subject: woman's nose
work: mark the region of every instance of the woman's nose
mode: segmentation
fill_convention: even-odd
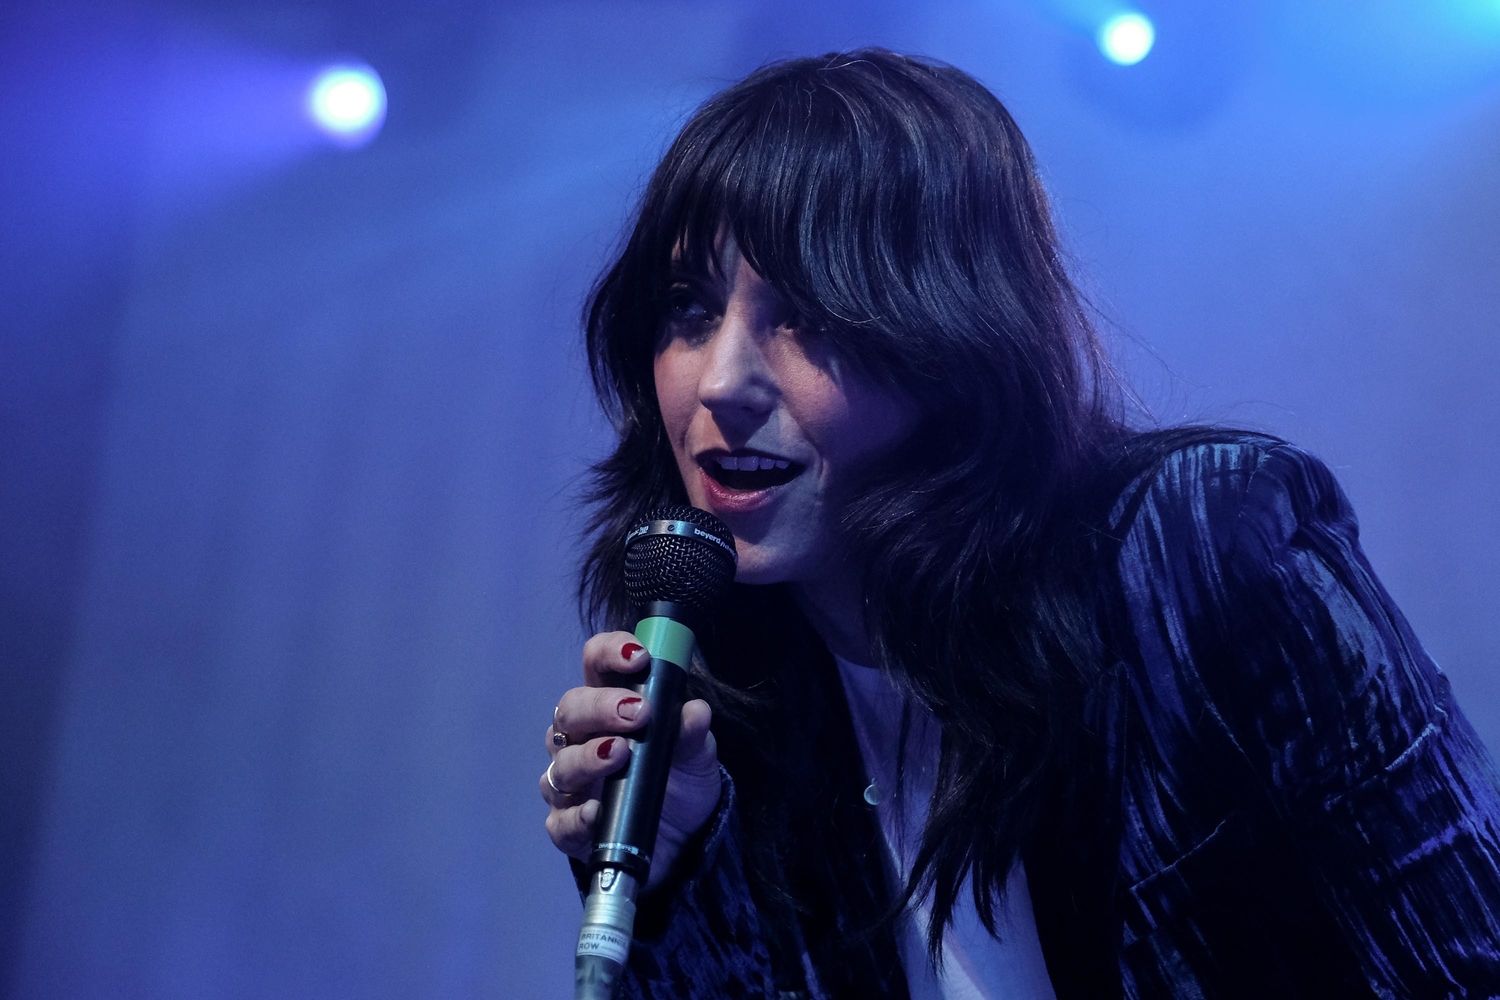
[[[731,308],[706,347],[710,354],[699,384],[699,400],[718,418],[733,421],[760,421],[774,409],[777,393],[774,378],[765,358],[763,339],[743,315]]]

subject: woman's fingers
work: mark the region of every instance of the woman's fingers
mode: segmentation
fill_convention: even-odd
[[[599,799],[591,799],[581,804],[565,808],[553,808],[545,822],[547,832],[557,848],[564,853],[580,860],[587,860],[592,850],[592,828],[598,817],[600,803]]]
[[[599,799],[604,779],[625,765],[631,752],[628,741],[621,737],[610,736],[591,740],[581,745],[565,747],[558,751],[541,779],[540,786],[543,798],[552,807],[545,824],[550,837],[560,851],[584,861],[592,850],[592,830],[600,809]]]
[[[640,671],[649,665],[650,657],[644,647],[628,631],[596,634],[585,643],[583,658],[586,685],[566,691],[555,708],[552,728],[547,734],[549,752],[556,756],[561,748],[553,738],[553,732],[565,734],[568,742],[577,743],[602,735],[631,732],[644,726],[650,717],[650,705],[631,689],[607,685],[611,682]]]
[[[620,675],[630,675],[638,672],[649,665],[650,657],[644,647],[634,635],[627,631],[595,634],[585,644],[583,652],[583,665],[585,684],[590,687],[601,687],[609,684]]]
[[[555,708],[553,728],[547,734],[549,752],[555,756],[561,749],[551,737],[553,732],[560,732],[567,735],[569,743],[580,743],[601,735],[632,732],[643,726],[650,718],[650,706],[640,695],[630,689],[594,687],[578,687],[565,692]]]
[[[603,737],[575,746],[565,747],[558,751],[540,781],[540,788],[544,799],[555,808],[575,806],[584,800],[598,798],[601,793],[604,778],[623,767],[630,757],[631,749],[627,740],[621,737]]]
[[[551,808],[545,824],[551,839],[561,852],[582,860],[589,857],[605,778],[625,767],[633,752],[627,734],[634,734],[650,721],[651,706],[639,694],[619,684],[649,666],[650,655],[631,633],[619,632],[594,635],[585,645],[583,657],[585,686],[568,690],[558,702],[545,738],[552,761],[540,780],[541,795]],[[721,792],[715,741],[710,729],[711,711],[705,701],[693,700],[683,706],[671,772],[668,777],[657,849],[661,864],[652,867],[666,873],[675,854],[712,812]]]

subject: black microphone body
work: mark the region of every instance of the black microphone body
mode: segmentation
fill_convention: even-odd
[[[644,682],[631,685],[651,706],[654,720],[630,738],[632,753],[628,767],[606,780],[601,803],[599,837],[589,862],[591,870],[611,864],[643,882],[647,879],[686,691],[688,671],[696,643],[696,631],[683,619],[692,617],[674,602],[651,602],[633,631],[652,657]]]
[[[579,1000],[610,1000],[628,956],[634,921],[636,895],[648,878],[691,665],[697,642],[695,632],[708,622],[733,579],[736,559],[732,535],[714,516],[695,508],[675,506],[656,509],[626,536],[626,586],[641,615],[634,632],[652,658],[643,682],[632,686],[651,704],[651,721],[630,738],[633,756],[625,768],[605,781],[596,844],[589,860],[590,882],[575,961],[575,997]]]

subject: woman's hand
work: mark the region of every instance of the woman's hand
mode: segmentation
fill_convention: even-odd
[[[650,665],[650,655],[630,632],[615,632],[593,635],[582,651],[585,685],[566,691],[558,703],[545,738],[552,761],[540,781],[541,794],[551,808],[545,826],[555,846],[566,855],[586,862],[591,852],[604,778],[620,770],[630,760],[631,746],[621,734],[637,731],[651,719],[651,706],[632,689],[604,686],[612,679],[637,673]],[[667,877],[681,848],[712,814],[720,796],[720,779],[709,706],[700,699],[683,704],[680,731],[667,784],[661,819],[647,889],[659,884]],[[565,734],[566,744],[559,746],[554,734]]]

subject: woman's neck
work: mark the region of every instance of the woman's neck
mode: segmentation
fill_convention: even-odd
[[[824,575],[815,580],[792,582],[789,588],[800,609],[833,654],[857,665],[872,665],[873,657],[863,611],[862,588],[858,574],[851,570]]]

